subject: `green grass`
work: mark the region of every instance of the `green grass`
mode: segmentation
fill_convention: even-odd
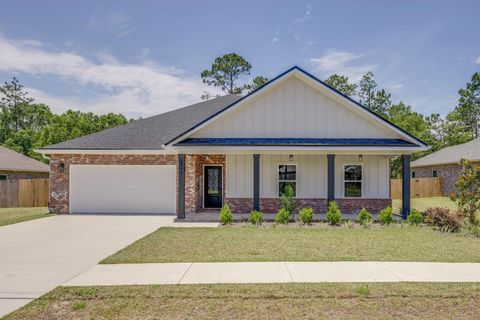
[[[480,283],[390,283],[344,284],[270,284],[226,285],[182,285],[148,286],[80,287],[60,287],[7,316],[4,320],[25,319],[262,319],[429,319],[477,319],[480,311]]]
[[[456,210],[458,205],[448,197],[430,197],[428,198],[411,198],[411,208],[416,209],[422,212],[431,207],[446,207],[452,210]],[[398,213],[400,210],[402,202],[401,199],[393,199],[392,203],[393,211]]]
[[[371,229],[334,227],[322,223],[320,227],[271,227],[235,226],[215,228],[161,228],[105,259],[100,263],[148,263],[171,262],[231,262],[254,261],[416,261],[453,262],[480,262],[480,239],[466,234],[441,233],[428,227],[414,227],[402,224],[395,224],[388,227],[375,226]]]
[[[26,221],[50,216],[48,212],[48,208],[44,207],[32,207],[30,208],[0,208],[0,226],[12,224]]]

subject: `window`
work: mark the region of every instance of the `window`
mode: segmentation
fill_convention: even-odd
[[[344,197],[362,197],[362,165],[344,165]]]
[[[412,178],[416,178],[416,172],[414,171],[412,171],[411,176]]]
[[[7,180],[7,175],[0,175],[0,180]]]
[[[296,194],[296,165],[292,165],[291,164],[287,165],[279,165],[278,170],[278,184],[279,196],[282,196],[285,190],[286,186],[290,185],[292,187],[293,191],[293,195],[295,198]]]
[[[432,177],[436,178],[437,176],[438,178],[438,171],[437,170],[433,170],[432,173]]]

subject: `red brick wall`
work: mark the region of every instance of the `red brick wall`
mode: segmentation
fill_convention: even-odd
[[[69,213],[69,165],[74,164],[110,165],[177,165],[177,155],[125,155],[91,154],[70,154],[66,155],[50,155],[50,212],[60,214]],[[59,172],[60,163],[64,162],[64,172]]]
[[[391,199],[335,199],[340,209],[344,213],[358,213],[362,208],[366,208],[371,213],[376,213],[385,208],[392,205]],[[299,209],[306,207],[311,207],[315,213],[325,213],[327,210],[327,199],[300,199],[295,199],[296,204],[295,213],[297,213]],[[228,203],[233,213],[249,213],[253,207],[253,200],[248,198],[228,198],[224,201]],[[281,200],[278,198],[260,198],[260,211],[267,213],[275,213],[279,211],[281,204]]]
[[[223,154],[212,154],[208,155],[187,155],[186,166],[186,173],[185,178],[186,182],[185,201],[185,214],[193,214],[201,210],[203,206],[203,190],[204,186],[203,173],[203,169],[204,165],[223,165],[222,179],[223,187],[222,189],[223,193],[223,197],[225,200],[226,178],[226,156]]]

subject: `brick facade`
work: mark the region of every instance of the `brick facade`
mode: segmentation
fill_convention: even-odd
[[[363,208],[367,209],[370,213],[379,213],[380,210],[392,205],[391,199],[344,199],[340,198],[335,200],[343,213],[352,213],[356,214]],[[326,199],[297,198],[295,201],[296,205],[295,210],[295,214],[300,208],[311,207],[315,213],[325,213],[328,207]],[[247,214],[253,209],[253,200],[249,198],[226,198],[224,202],[228,203],[233,213]],[[281,204],[281,200],[278,198],[260,198],[260,211],[267,213],[275,213],[279,211]]]
[[[458,164],[445,164],[447,165],[442,165],[421,167],[411,168],[411,172],[415,172],[415,178],[432,178],[432,171],[436,170],[438,173],[438,177],[442,178],[442,195],[449,196],[452,192],[456,192],[457,190],[455,186],[455,183],[459,176],[462,170],[462,166]]]
[[[185,190],[185,214],[193,214],[199,211],[203,208],[203,204],[204,174],[203,169],[204,165],[222,165],[223,169],[222,174],[222,182],[223,186],[222,190],[224,199],[225,199],[226,179],[226,156],[223,154],[213,154],[209,155],[186,155]]]
[[[50,195],[49,206],[52,213],[62,214],[69,213],[69,166],[74,164],[111,165],[177,165],[177,155],[133,155],[99,154],[74,154],[60,155],[56,154],[50,156]],[[60,163],[64,164],[63,172],[60,172]]]

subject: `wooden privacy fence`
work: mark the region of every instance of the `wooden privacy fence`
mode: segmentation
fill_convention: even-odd
[[[428,197],[442,196],[442,186],[441,177],[435,178],[412,178],[410,183],[411,187],[411,198]],[[400,199],[402,196],[402,179],[391,179],[390,182],[391,197],[394,199]]]
[[[9,180],[0,180],[0,207],[44,207],[48,206],[48,202],[49,188],[48,179],[13,179]]]

